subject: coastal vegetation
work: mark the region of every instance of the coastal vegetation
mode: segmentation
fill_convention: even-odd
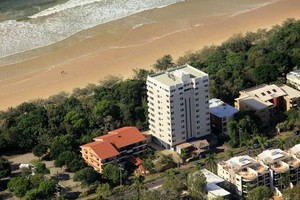
[[[147,126],[147,110],[146,77],[151,73],[187,63],[208,73],[210,77],[209,93],[211,97],[219,98],[229,103],[233,103],[234,98],[238,96],[240,90],[260,84],[267,83],[285,83],[285,74],[300,66],[300,20],[289,19],[280,26],[275,26],[269,30],[259,30],[255,33],[238,34],[218,46],[210,46],[194,52],[188,52],[175,62],[170,55],[166,55],[157,60],[151,71],[143,69],[135,69],[133,78],[124,80],[120,77],[110,76],[98,84],[91,84],[81,89],[77,88],[71,94],[61,93],[44,100],[37,100],[29,102],[25,102],[18,106],[0,112],[0,152],[6,155],[31,151],[42,160],[55,160],[55,167],[67,167],[68,171],[75,172],[74,180],[81,181],[83,185],[100,184],[94,179],[95,175],[86,165],[81,157],[79,146],[85,143],[91,142],[94,137],[104,134],[111,130],[127,125],[136,126],[141,129]],[[229,143],[232,147],[253,145],[247,142],[254,134],[262,149],[266,147],[265,138],[260,132],[260,123],[252,113],[242,113],[229,126]],[[12,178],[8,185],[8,189],[18,196],[25,196],[25,199],[32,199],[36,196],[40,198],[47,198],[54,193],[53,187],[57,183],[53,180],[43,180],[38,184],[23,176]],[[109,167],[99,179],[104,180],[97,190],[105,196],[111,194],[112,188],[119,184],[123,178],[127,176],[127,171],[123,172],[120,180],[119,168]],[[288,130],[299,126],[300,119],[295,109],[284,114],[274,121],[274,125],[282,123]],[[174,182],[179,181],[170,173],[165,184],[166,193],[178,197],[184,185],[176,188]],[[0,158],[0,179],[9,176],[11,170],[7,168],[7,160]],[[205,161],[211,170],[215,171],[215,165],[216,161],[215,154],[209,154]],[[160,167],[149,160],[144,163],[144,167],[150,170],[154,168],[160,173]],[[157,197],[157,191],[153,192],[146,191],[142,193],[138,192],[139,197],[148,196]],[[44,165],[39,164],[40,173],[48,174],[48,172]],[[285,145],[278,140],[278,145]],[[203,185],[203,183],[192,183],[198,185]],[[258,197],[262,191],[257,191]]]

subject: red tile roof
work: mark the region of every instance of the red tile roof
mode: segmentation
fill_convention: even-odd
[[[112,131],[105,135],[98,137],[94,138],[95,141],[106,141],[111,143],[118,148],[120,148],[136,143],[143,141],[146,139],[136,127],[124,127]]]
[[[87,147],[91,148],[100,159],[104,159],[119,155],[119,152],[115,149],[111,143],[104,141],[96,141],[80,146],[83,147]]]
[[[136,143],[140,142],[145,140],[145,138],[141,133],[136,127],[124,127],[112,131],[105,135],[98,137],[94,138],[95,142],[93,142],[86,144],[85,144],[80,147],[84,148],[88,147],[92,149],[99,158],[104,159],[115,156],[120,154],[116,148],[120,148]]]
[[[137,157],[131,156],[129,159],[130,162],[136,166],[138,166],[142,165],[143,161],[142,159],[141,161],[141,159]]]

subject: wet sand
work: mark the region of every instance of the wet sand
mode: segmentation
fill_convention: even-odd
[[[227,14],[216,16],[204,17],[197,14],[197,6],[201,5],[195,0],[185,2],[162,8],[143,12],[127,18],[119,20],[81,32],[61,42],[29,52],[37,56],[33,59],[6,66],[0,68],[0,109],[5,109],[33,99],[45,98],[63,91],[69,92],[78,87],[83,87],[90,83],[96,83],[108,75],[119,75],[127,78],[133,75],[132,68],[144,68],[149,69],[156,59],[170,53],[175,60],[189,50],[197,50],[206,45],[219,44],[234,34],[255,31],[259,28],[270,28],[274,25],[279,24],[288,18],[300,19],[300,0],[281,0],[254,10],[234,15]],[[134,22],[142,25],[133,27],[129,24]],[[25,55],[20,53],[20,57]]]

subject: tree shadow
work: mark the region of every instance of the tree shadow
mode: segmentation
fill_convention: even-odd
[[[56,178],[58,181],[62,181],[69,180],[70,179],[70,175],[65,173],[60,173],[62,174],[58,174],[56,177]]]

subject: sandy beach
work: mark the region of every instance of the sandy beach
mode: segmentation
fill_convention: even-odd
[[[189,50],[197,50],[206,45],[220,44],[234,34],[255,31],[260,28],[269,28],[289,18],[300,19],[300,0],[282,0],[245,12],[234,15],[230,14],[218,15],[206,17],[197,13],[201,5],[197,0],[187,1],[158,9],[149,10],[144,12],[83,31],[67,39],[52,45],[31,51],[35,57],[18,63],[0,67],[0,111],[32,99],[45,98],[63,91],[69,92],[78,87],[83,87],[90,83],[96,83],[108,75],[118,75],[128,78],[133,74],[132,68],[144,68],[149,69],[156,59],[170,53],[175,60]],[[141,25],[132,28],[129,23],[135,20]],[[19,54],[20,59],[27,54]]]

